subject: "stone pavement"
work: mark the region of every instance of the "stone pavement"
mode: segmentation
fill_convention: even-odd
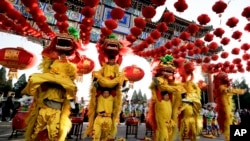
[[[9,136],[11,135],[12,130],[12,126],[10,122],[0,122],[0,141],[8,141]],[[135,138],[134,135],[129,135],[127,139],[127,141],[140,141],[138,140],[145,137],[146,129],[144,124],[140,124],[138,130],[138,139]],[[117,138],[123,137],[124,138],[125,138],[126,132],[126,126],[124,124],[120,124],[119,126],[118,124],[118,131]],[[214,139],[202,138],[202,137],[196,141],[223,141],[224,139],[225,138],[221,137]],[[18,136],[9,140],[13,141],[24,141],[23,137],[23,133],[18,133]],[[91,138],[87,138],[85,139],[81,139],[77,141],[91,141]],[[86,128],[87,124],[88,123],[84,123],[84,127],[83,131]],[[67,141],[74,141],[77,139],[67,139]]]

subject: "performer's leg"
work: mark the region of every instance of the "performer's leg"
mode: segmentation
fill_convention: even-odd
[[[49,116],[48,114],[49,118],[50,117],[48,121],[47,127],[49,140],[52,141],[56,141],[58,139],[59,133],[59,123],[60,119],[61,111],[57,109],[50,109],[52,110],[48,111]]]
[[[46,109],[42,108],[39,110],[39,115],[37,117],[36,123],[33,131],[34,131],[32,135],[31,134],[31,139],[34,140],[35,140],[38,134],[46,125],[46,121],[45,117]]]
[[[101,119],[103,120],[102,125],[101,129],[102,127],[101,133],[102,131],[101,135],[102,133],[101,137],[101,140],[103,141],[107,141],[111,138],[110,133],[111,133],[112,119],[109,117],[104,117]]]
[[[190,136],[191,141],[196,141],[197,129],[197,127],[195,123],[195,119],[193,117],[192,120],[191,119],[189,123],[190,129],[189,127],[191,134],[191,138]]]
[[[95,119],[93,129],[94,130],[93,133],[94,131],[93,136],[93,141],[100,141],[101,135],[101,129],[102,121],[102,117],[97,116]]]

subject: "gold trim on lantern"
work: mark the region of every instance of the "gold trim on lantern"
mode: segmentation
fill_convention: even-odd
[[[15,68],[10,68],[8,74],[8,78],[11,80],[15,78],[17,79],[18,77],[18,70]]]
[[[4,59],[7,60],[18,60],[19,59],[19,55],[20,51],[13,49],[6,49],[4,53]]]

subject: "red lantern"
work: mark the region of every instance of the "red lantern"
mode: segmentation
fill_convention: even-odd
[[[17,72],[18,70],[22,70],[30,68],[34,66],[36,60],[34,55],[31,53],[27,51],[22,48],[18,47],[19,48],[4,48],[0,49],[0,64],[5,67],[9,68],[10,70],[8,76],[9,74],[9,79],[11,79],[15,77],[17,77]]]
[[[144,76],[145,73],[144,72],[142,69],[134,65],[130,66],[128,66],[124,68],[124,71],[125,75],[130,82],[135,82],[141,80]]]
[[[184,12],[188,7],[188,6],[185,0],[178,0],[178,1],[174,3],[174,8],[175,6],[176,11],[180,12]]]
[[[169,12],[165,12],[163,15],[163,19],[165,23],[170,24],[168,23],[173,23],[175,20],[175,15],[171,12],[167,11]]]
[[[245,8],[244,9],[241,14],[241,15],[247,19],[249,22],[250,20],[250,6],[249,6]]]
[[[227,7],[227,4],[221,0],[217,1],[212,7],[212,9],[216,14],[220,14],[219,17],[221,16],[221,12],[222,14]]]
[[[235,17],[231,17],[231,19],[230,17],[226,23],[226,25],[230,27],[231,28],[235,27],[238,23],[240,21]]]
[[[79,75],[86,74],[90,73],[94,68],[95,64],[93,60],[90,59],[85,56],[83,56],[81,60],[77,65],[78,72],[77,70],[77,72]]]
[[[201,14],[201,15],[197,17],[197,21],[198,21],[200,25],[205,25],[210,22],[211,19],[210,18],[207,14]]]
[[[214,32],[213,32],[216,37],[220,37],[220,39],[225,32],[224,29],[220,28],[216,28]]]

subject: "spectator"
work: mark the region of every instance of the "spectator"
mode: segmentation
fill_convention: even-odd
[[[250,120],[250,115],[248,109],[245,108],[245,110],[244,108],[240,115],[241,121],[241,123],[239,124],[244,125],[249,125],[250,123],[249,118]]]

